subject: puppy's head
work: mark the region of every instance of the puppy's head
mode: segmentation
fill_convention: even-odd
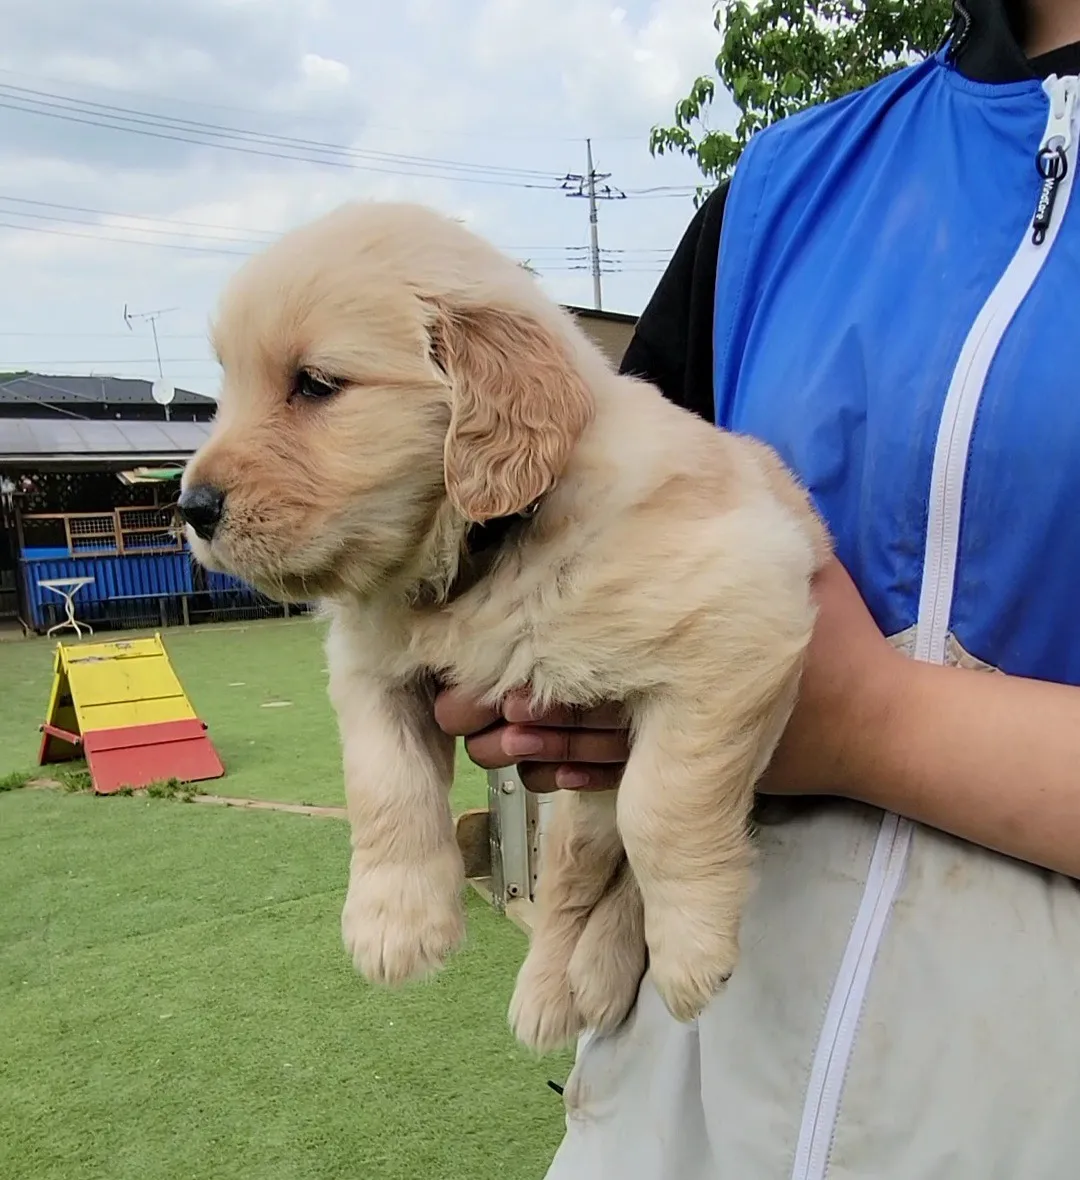
[[[349,206],[286,236],[239,271],[224,296],[212,335],[225,378],[212,436],[191,461],[184,475],[181,508],[196,557],[206,565],[241,576],[277,598],[369,592],[402,577],[418,577],[434,531],[519,512],[553,486],[592,413],[592,399],[580,372],[577,338],[560,310],[542,297],[530,275],[458,224],[420,207],[374,204]]]

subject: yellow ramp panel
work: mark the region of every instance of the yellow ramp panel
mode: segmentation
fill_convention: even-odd
[[[78,722],[78,732],[85,734],[89,731],[196,718],[195,713],[172,667],[160,636],[154,638],[61,647],[60,657]]]
[[[186,699],[165,698],[158,700],[146,700],[108,703],[79,710],[80,716],[80,730],[83,734],[98,730],[189,719],[193,719],[197,716]]]

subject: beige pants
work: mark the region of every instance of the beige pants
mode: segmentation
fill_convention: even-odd
[[[728,988],[693,1025],[672,1020],[646,978],[637,1007],[624,1027],[613,1037],[583,1041],[566,1090],[567,1132],[546,1180],[1069,1180],[1080,1175],[1080,893],[1077,884],[857,805],[807,801],[782,805],[783,815],[760,829],[761,875],[743,929],[741,962]]]

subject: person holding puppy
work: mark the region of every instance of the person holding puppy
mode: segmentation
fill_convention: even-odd
[[[635,1011],[614,1035],[583,1039],[566,1089],[567,1131],[548,1180],[912,1180],[1057,1179],[1074,1174],[1080,1149],[1080,731],[1080,407],[1070,343],[1080,335],[1080,196],[1073,193],[1080,135],[1080,1],[966,0],[940,53],[854,95],[773,125],[752,140],[732,180],[703,203],[641,319],[622,365],[691,411],[770,443],[806,485],[835,537],[837,557],[816,580],[819,615],[796,711],[760,787],[758,884],[744,919],[740,967],[697,1022],[676,1023],[644,977]],[[449,689],[436,700],[436,719],[486,769],[515,764],[532,791],[615,789],[631,746],[617,705],[534,716],[519,696],[495,714]]]

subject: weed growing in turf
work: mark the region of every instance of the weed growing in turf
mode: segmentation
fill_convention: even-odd
[[[35,779],[36,773],[32,771],[14,772],[0,776],[0,793],[22,789]]]
[[[130,797],[143,792],[150,798],[177,800],[190,803],[198,792],[193,784],[182,782],[175,778],[150,783],[144,788],[137,788],[125,784],[112,794],[122,797]],[[55,780],[67,793],[84,793],[92,791],[93,785],[89,770],[81,767],[59,769]],[[20,775],[10,775],[0,780],[0,790],[18,789],[35,779],[33,772]]]
[[[182,782],[174,777],[169,779],[150,783],[146,788],[147,795],[152,798],[171,799],[178,799],[183,802],[192,802],[197,792],[193,784]]]
[[[84,768],[68,768],[60,770],[57,775],[57,779],[63,789],[69,793],[82,793],[91,791],[93,785],[89,770]]]

